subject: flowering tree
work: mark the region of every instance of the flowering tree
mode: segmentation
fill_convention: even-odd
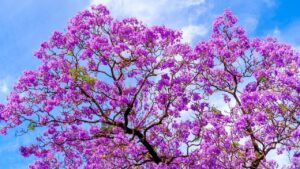
[[[271,38],[261,39],[249,39],[242,28],[235,25],[237,20],[229,10],[215,20],[211,39],[197,43],[195,48],[181,42],[181,33],[162,26],[147,27],[133,17],[119,21],[112,18],[104,6],[100,5],[79,13],[70,20],[66,33],[55,32],[49,41],[42,43],[41,48],[34,54],[43,62],[36,71],[25,71],[8,98],[8,103],[0,106],[2,124],[1,133],[5,134],[9,128],[18,128],[18,135],[33,131],[39,133],[34,144],[20,147],[21,154],[26,157],[33,155],[36,159],[30,168],[114,168],[272,168],[276,168],[276,161],[267,158],[269,153],[276,150],[278,154],[285,153],[290,155],[290,168],[299,168],[300,154],[300,83],[299,72],[300,58],[289,45],[280,43]],[[215,106],[215,102],[221,103],[222,107]],[[221,102],[218,97],[224,97]]]
[[[204,134],[206,131],[206,138],[202,136],[204,140],[203,149],[211,149],[214,153],[208,152],[198,155],[199,159],[209,156],[210,165],[219,168],[251,168],[277,168],[276,160],[272,159],[268,160],[266,158],[270,151],[277,150],[277,154],[288,153],[290,156],[291,164],[290,168],[300,168],[300,131],[299,127],[300,123],[300,75],[299,71],[300,59],[299,54],[292,50],[291,46],[277,42],[275,39],[269,38],[262,39],[256,38],[251,40],[245,35],[245,31],[240,27],[234,25],[238,21],[229,11],[225,11],[224,16],[217,17],[213,26],[213,32],[211,38],[207,41],[201,42],[196,46],[195,51],[202,66],[200,70],[201,76],[197,83],[201,82],[204,91],[209,98],[217,93],[224,96],[223,102],[228,105],[227,110],[222,112],[214,107],[211,107],[210,116],[205,118],[213,126],[208,129],[204,129]]]

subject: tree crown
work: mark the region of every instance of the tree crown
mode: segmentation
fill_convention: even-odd
[[[42,61],[39,69],[25,71],[8,98],[8,103],[0,106],[0,118],[4,125],[0,130],[4,135],[9,128],[19,128],[18,134],[25,134],[38,128],[41,132],[35,143],[19,149],[24,157],[32,155],[37,158],[30,168],[76,168],[80,167],[89,168],[226,168],[274,168],[278,165],[275,160],[267,159],[267,155],[276,149],[279,154],[284,152],[291,154],[290,168],[297,168],[300,164],[300,128],[300,83],[299,72],[300,58],[290,45],[279,42],[273,38],[249,38],[242,27],[236,25],[237,19],[228,9],[214,21],[212,35],[208,40],[201,41],[194,47],[181,42],[181,33],[163,26],[148,27],[133,17],[120,20],[113,19],[105,7],[100,5],[79,13],[71,19],[65,32],[54,32],[49,41],[43,42],[40,49],[34,55]]]

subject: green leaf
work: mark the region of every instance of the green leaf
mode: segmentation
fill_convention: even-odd
[[[69,72],[72,78],[75,79],[77,78],[78,74],[77,70],[72,68],[68,70],[70,71]]]
[[[77,80],[79,78],[81,80],[90,84],[94,84],[95,83],[97,79],[94,77],[89,76],[87,72],[84,71],[83,67],[79,66],[81,67],[76,68],[78,69],[71,68],[70,67],[69,72],[71,76],[74,80]]]
[[[74,55],[73,52],[74,51],[71,51],[66,54],[70,56]]]
[[[36,126],[35,125],[34,123],[30,122],[28,125],[27,129],[29,130],[27,131],[34,131]]]
[[[239,145],[240,144],[236,141],[233,141],[233,143],[234,147],[238,147]]]
[[[267,78],[263,75],[259,77],[258,80],[258,81],[262,82],[266,82]]]
[[[82,75],[81,78],[83,81],[87,82],[89,77],[86,75]]]
[[[214,107],[212,107],[212,111],[216,114],[218,115],[221,114],[221,111]]]

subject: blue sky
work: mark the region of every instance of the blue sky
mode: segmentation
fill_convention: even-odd
[[[142,20],[149,25],[159,24],[182,30],[184,37],[184,41],[194,44],[198,41],[209,37],[211,25],[214,17],[220,14],[226,9],[231,9],[239,19],[239,24],[245,26],[248,34],[250,37],[271,35],[291,44],[298,50],[300,49],[300,34],[298,33],[300,28],[300,13],[299,9],[300,1],[292,0],[288,1],[270,0],[253,0],[249,1],[239,0],[228,0],[224,1],[212,0],[109,0],[34,0],[28,0],[24,1],[16,0],[0,0],[0,7],[0,101],[4,102],[6,96],[9,92],[11,88],[23,71],[27,69],[34,69],[39,65],[39,61],[33,57],[33,52],[38,48],[41,41],[47,40],[54,30],[63,30],[69,18],[76,14],[77,11],[88,8],[89,5],[101,2],[108,6],[113,16],[117,18],[122,18],[130,16],[135,16]],[[14,137],[14,131],[10,131],[7,136],[0,136],[0,169],[19,169],[26,168],[32,159],[23,159],[18,152],[18,146],[30,143],[33,139],[34,134],[20,137]]]

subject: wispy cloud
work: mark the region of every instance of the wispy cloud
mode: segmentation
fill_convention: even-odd
[[[0,94],[3,94],[1,95],[6,94],[9,92],[9,82],[8,78],[4,78],[6,79],[0,79]]]
[[[174,19],[184,15],[183,12],[188,12],[185,9],[205,4],[205,0],[183,0],[185,1],[179,0],[150,0],[152,1],[146,0],[92,0],[90,5],[103,4],[107,6],[111,11],[113,16],[122,18],[123,17],[130,17],[134,16],[148,24],[160,24],[164,21],[172,19],[174,22]]]
[[[189,25],[187,26],[186,26],[182,28],[183,36],[183,41],[188,43],[192,43],[196,36],[197,37],[205,37],[207,35],[208,31],[207,27],[206,27],[203,25]]]
[[[5,97],[7,96],[10,91],[11,86],[12,84],[12,80],[10,79],[13,79],[9,77],[1,78],[0,76],[0,102],[4,102],[5,101]]]
[[[208,32],[208,28],[205,23],[201,24],[197,23],[197,18],[203,15],[207,8],[209,7],[205,0],[150,0],[152,1],[146,0],[91,0],[90,5],[103,4],[108,7],[111,12],[112,16],[118,18],[131,17],[135,17],[141,20],[148,25],[166,25],[173,28],[183,31],[183,38],[184,42],[192,43],[195,37],[204,37]]]
[[[300,35],[294,32],[297,32],[299,28],[300,24],[300,22],[296,22],[294,23],[293,23],[284,28],[280,28],[276,26],[276,27],[269,31],[271,33],[267,33],[267,35],[277,38],[278,40],[282,42],[286,42],[292,45],[293,49],[300,53]]]
[[[280,38],[281,31],[280,31],[278,27],[275,27],[273,31],[272,30],[272,35],[275,37]]]
[[[235,15],[237,15],[239,19],[239,24],[244,26],[250,35],[255,35],[257,29],[260,24],[260,20],[265,10],[274,8],[278,4],[273,0],[266,0],[260,1],[258,0],[241,2],[232,0],[225,3],[221,3],[215,0],[150,0],[90,0],[89,6],[99,4],[103,4],[108,7],[112,15],[116,18],[135,17],[142,21],[148,25],[164,25],[178,30],[182,30],[183,36],[185,42],[192,43],[208,37],[208,35],[211,30],[211,24],[216,16],[222,14],[225,8],[233,10]]]
[[[0,82],[0,92],[3,94],[7,94],[9,90],[7,84],[2,82]]]
[[[254,16],[247,16],[246,18],[241,21],[243,25],[247,30],[249,32],[254,32],[256,29],[259,22],[258,18]]]

